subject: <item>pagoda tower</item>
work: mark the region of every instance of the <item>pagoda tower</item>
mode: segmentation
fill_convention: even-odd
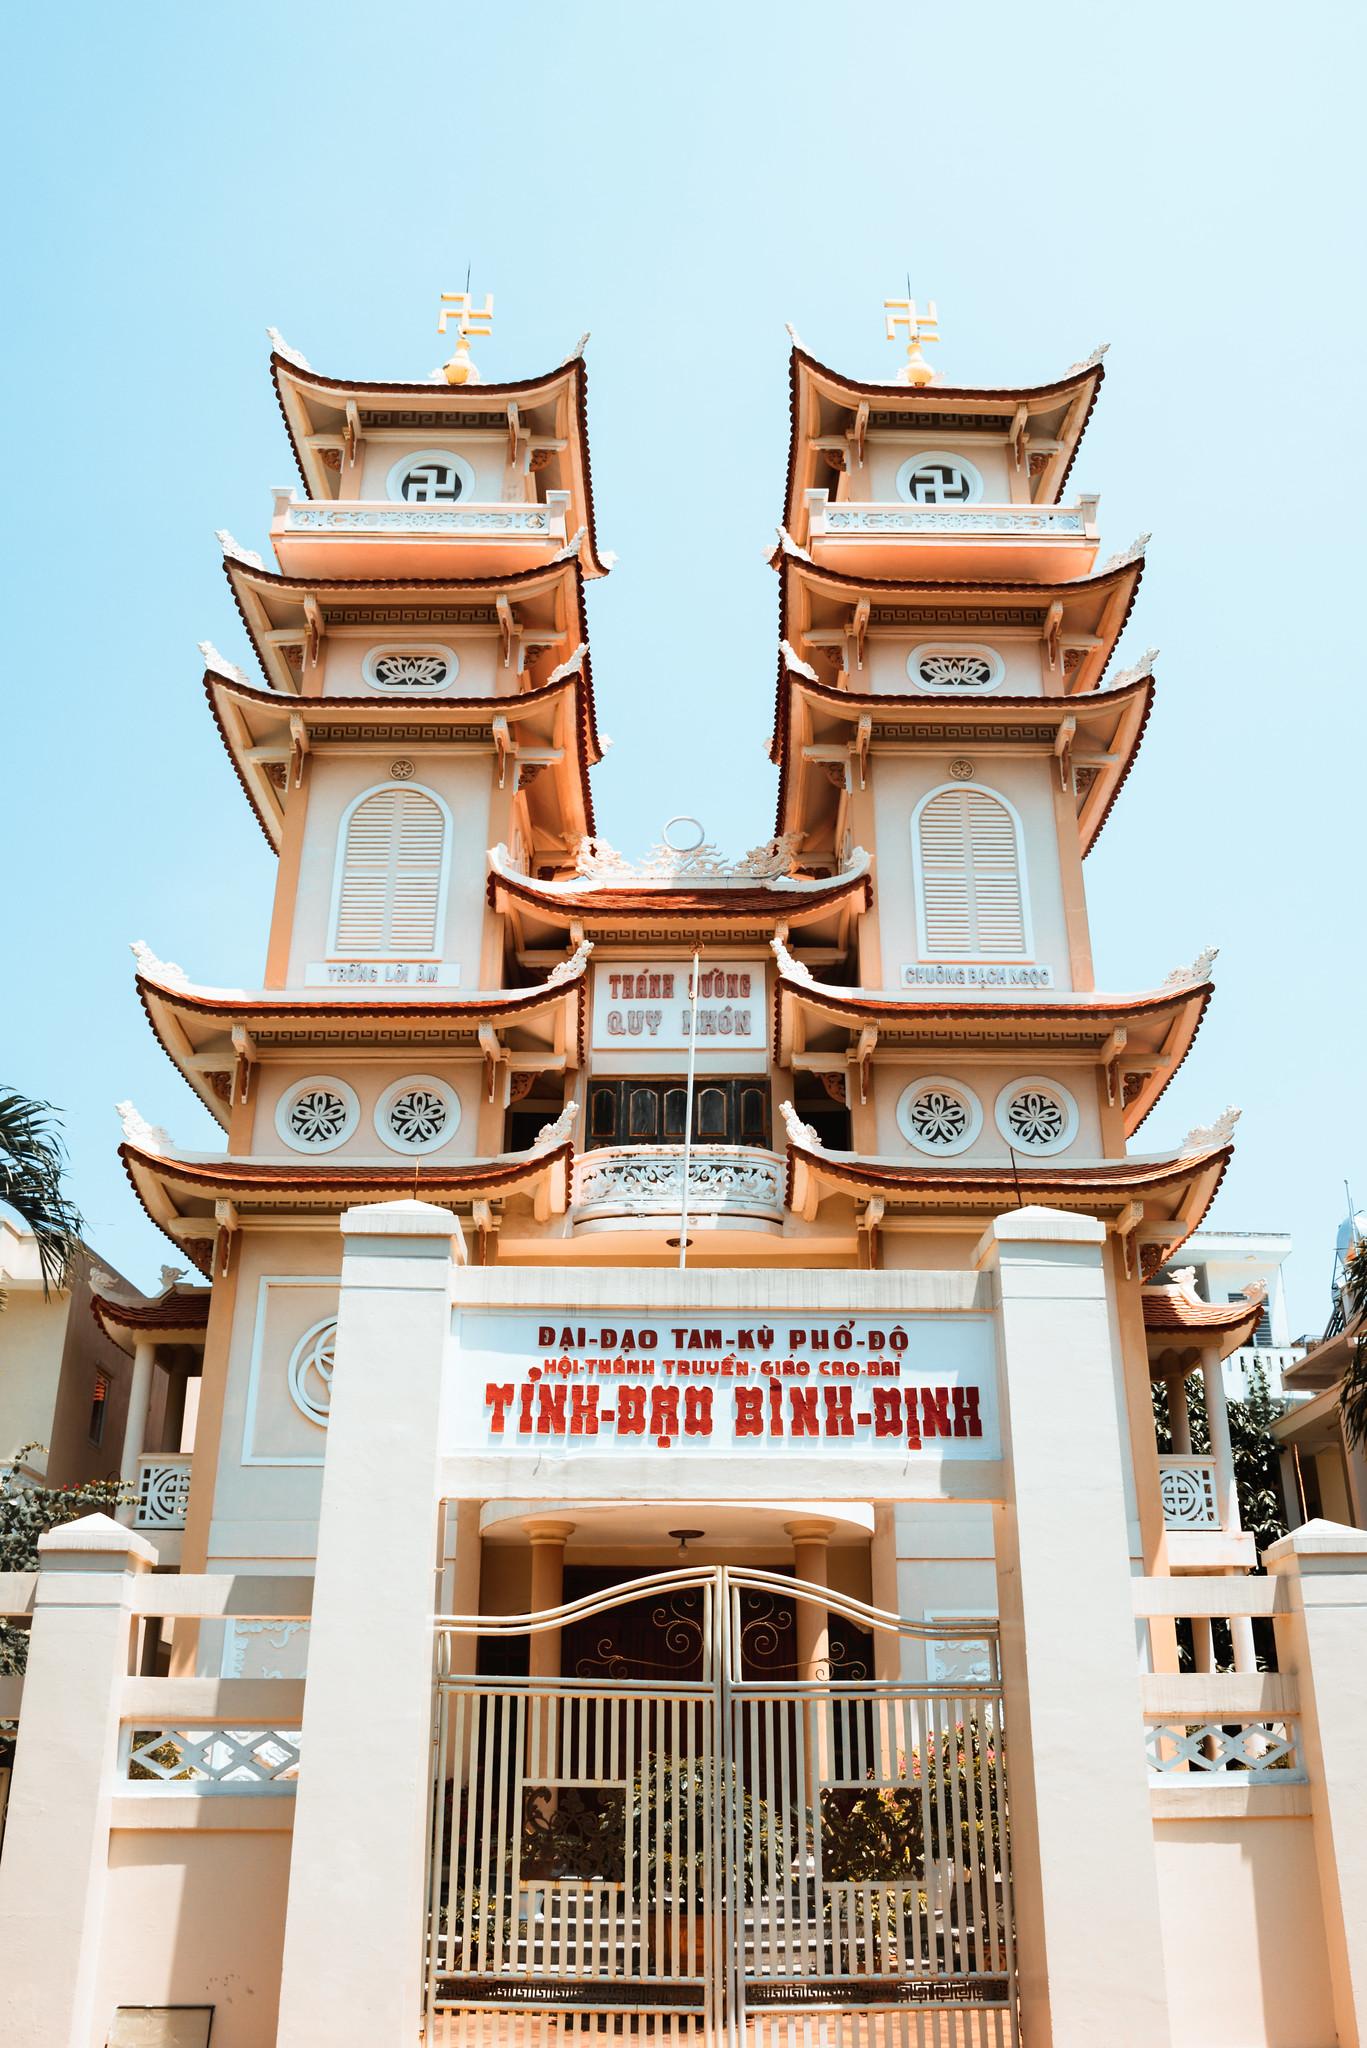
[[[1078,1210],[1105,1222],[1134,1459],[1136,1562],[1161,1569],[1172,1507],[1150,1419],[1150,1376],[1185,1382],[1145,1319],[1184,1313],[1147,1285],[1207,1211],[1231,1151],[1226,1121],[1158,1155],[1128,1148],[1192,1043],[1211,992],[1208,956],[1139,993],[1097,992],[1081,867],[1131,769],[1153,701],[1152,657],[1109,673],[1144,570],[1142,542],[1098,566],[1097,498],[1063,498],[1103,376],[1101,352],[1051,385],[982,391],[936,382],[917,348],[902,380],[861,384],[794,348],[787,490],[774,562],[780,606],[774,836],[740,859],[725,858],[685,819],[639,864],[597,836],[589,772],[599,761],[584,591],[612,565],[596,541],[581,353],[543,377],[486,384],[469,359],[469,335],[488,328],[461,298],[458,355],[424,384],[325,378],[277,340],[270,370],[303,488],[275,492],[271,565],[223,534],[224,570],[260,679],[204,646],[208,706],[251,809],[281,863],[259,989],[215,989],[137,947],[137,989],[156,1037],[227,1136],[223,1155],[188,1154],[129,1109],[122,1157],[145,1209],[212,1283],[193,1451],[168,1481],[185,1510],[187,1568],[275,1553],[308,1568],[330,1388],[341,1213],[356,1204],[412,1195],[458,1215],[477,1263],[636,1266],[703,1265],[872,1270],[968,1268],[985,1221],[1023,1204]],[[964,1604],[965,1580],[923,1559],[917,1584],[932,1604]],[[899,1510],[898,1569],[915,1561],[914,1511]],[[987,1523],[973,1543],[980,1598],[991,1596]],[[689,974],[702,956],[689,1100]]]
[[[258,987],[218,988],[136,946],[136,989],[158,1043],[224,1132],[219,1151],[187,1150],[124,1103],[123,1162],[142,1205],[183,1257],[158,1301],[94,1300],[101,1327],[130,1355],[130,1505],[44,1535],[40,1571],[7,1573],[0,1621],[32,1622],[22,1683],[0,1676],[0,1706],[21,1712],[0,1879],[5,2034],[49,2048],[138,2039],[280,2048],[519,2048],[630,2029],[699,2048],[1228,2044],[1360,2038],[1364,1980],[1360,1681],[1367,1538],[1320,1522],[1257,1554],[1240,1521],[1220,1360],[1249,1337],[1261,1302],[1204,1303],[1177,1259],[1220,1187],[1236,1111],[1160,1151],[1143,1134],[1212,998],[1212,952],[1136,991],[1097,986],[1083,868],[1133,765],[1155,697],[1154,658],[1118,654],[1144,574],[1143,543],[1099,562],[1098,502],[1069,483],[1103,378],[1102,351],[1047,385],[982,389],[939,381],[911,299],[887,306],[909,349],[899,377],[861,382],[793,347],[788,475],[777,539],[776,815],[749,852],[722,852],[686,817],[634,861],[598,833],[587,588],[612,567],[595,534],[582,348],[543,376],[485,383],[471,355],[492,316],[458,294],[454,354],[424,383],[332,379],[275,340],[270,370],[303,488],[277,491],[266,561],[220,535],[252,674],[204,646],[208,710],[279,871]]]

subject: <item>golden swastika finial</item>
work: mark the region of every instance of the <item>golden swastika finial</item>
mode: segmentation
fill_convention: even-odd
[[[923,343],[938,343],[938,314],[934,300],[929,302],[926,313],[918,312],[917,303],[908,293],[905,298],[891,298],[884,301],[886,339],[890,341],[897,339],[899,329],[905,329],[907,361],[898,372],[897,381],[917,386],[927,385],[933,381],[935,374],[922,352]]]
[[[448,382],[455,385],[480,381],[478,372],[470,358],[469,341],[471,337],[486,337],[490,334],[494,310],[492,294],[487,294],[482,308],[473,305],[468,288],[458,293],[441,292],[438,325],[439,334],[446,335],[449,321],[455,320],[457,328],[457,342],[454,356],[442,368]]]

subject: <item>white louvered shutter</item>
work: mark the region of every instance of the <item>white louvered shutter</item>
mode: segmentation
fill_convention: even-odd
[[[437,944],[437,919],[445,850],[443,814],[437,804],[421,791],[395,788],[381,791],[365,799],[352,814],[347,827],[334,949],[341,954],[401,956],[434,952]]]
[[[919,818],[919,858],[926,950],[933,957],[995,958],[1022,957],[1026,951],[1023,895],[1014,821],[1001,801],[981,790],[943,790],[925,805]]]

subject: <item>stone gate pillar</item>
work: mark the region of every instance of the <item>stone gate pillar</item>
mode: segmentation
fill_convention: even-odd
[[[999,1295],[998,1361],[1005,1486],[995,1519],[1022,2032],[1035,2048],[1164,2048],[1170,2035],[1141,1707],[1125,1499],[1120,1363],[1108,1307],[1104,1225],[1092,1218],[1029,1206],[996,1219],[979,1246],[979,1265],[996,1272]]]
[[[344,1250],[321,1510],[276,2048],[363,2048],[418,2041],[421,2018],[428,1773],[430,1769],[440,1401],[450,1326],[451,1265],[465,1256],[456,1217],[425,1202],[398,1201],[353,1209],[343,1216]]]

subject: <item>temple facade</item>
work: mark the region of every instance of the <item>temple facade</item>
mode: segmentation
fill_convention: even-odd
[[[1155,696],[1154,656],[1121,652],[1144,571],[1143,541],[1102,559],[1097,499],[1071,485],[1105,351],[1046,385],[965,389],[931,375],[915,303],[889,302],[908,360],[892,381],[858,381],[792,348],[790,445],[776,545],[775,813],[736,854],[681,817],[635,862],[598,835],[592,783],[600,760],[585,593],[613,565],[596,534],[582,350],[545,376],[486,383],[470,355],[491,314],[455,297],[456,355],[426,383],[324,377],[276,338],[270,368],[300,486],[275,492],[270,561],[219,536],[251,673],[204,644],[208,711],[279,872],[259,987],[217,987],[136,945],[136,996],[173,1067],[223,1129],[220,1151],[187,1150],[125,1103],[123,1157],[137,1200],[201,1277],[149,1305],[106,1295],[95,1316],[131,1360],[129,1508],[45,1538],[44,1570],[0,1583],[29,1648],[0,1705],[18,1727],[0,1887],[5,2038],[48,2045],[549,2044],[580,2033],[704,2042],[1321,2048],[1359,2040],[1367,2009],[1361,1660],[1367,1645],[1367,1536],[1319,1521],[1259,1557],[1241,1525],[1221,1361],[1252,1341],[1265,1300],[1203,1301],[1180,1257],[1221,1185],[1237,1111],[1156,1150],[1145,1130],[1212,1000],[1212,954],[1117,991],[1089,926],[1083,865],[1132,771]]]

